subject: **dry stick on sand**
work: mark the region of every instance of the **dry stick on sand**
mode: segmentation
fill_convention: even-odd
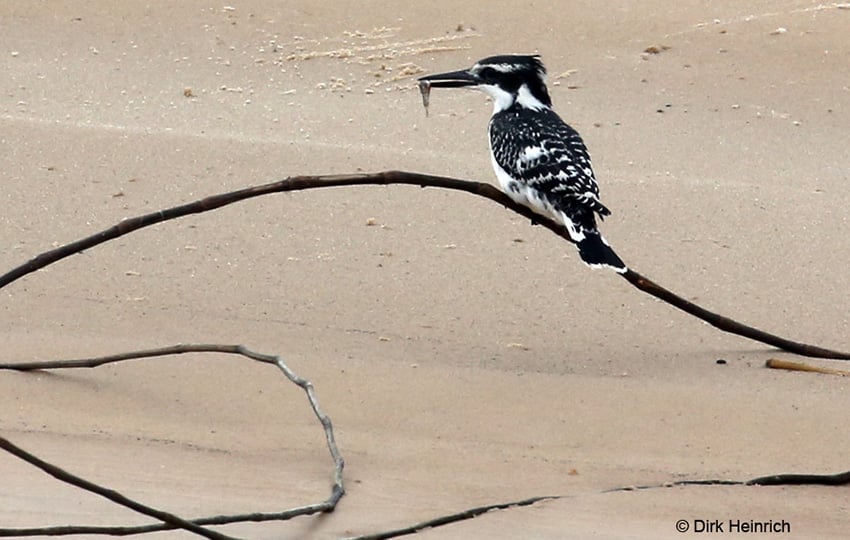
[[[240,522],[282,521],[298,516],[333,511],[344,493],[343,474],[344,462],[336,444],[331,420],[320,408],[311,382],[295,374],[280,357],[254,352],[240,345],[194,344],[179,344],[169,347],[138,351],[87,359],[0,364],[0,369],[23,371],[68,368],[91,368],[127,360],[191,353],[223,353],[240,355],[256,361],[276,365],[290,381],[303,389],[315,415],[323,426],[327,445],[334,464],[334,477],[331,495],[325,501],[278,512],[229,515],[223,515],[186,520],[141,504],[114,491],[89,482],[42,460],[23,450],[4,438],[0,437],[1,448],[38,467],[60,480],[105,497],[114,502],[144,514],[160,519],[163,523],[143,526],[122,527],[67,526],[20,529],[0,529],[0,536],[54,536],[72,534],[94,534],[127,535],[182,528],[210,538],[223,539],[233,538],[202,527],[206,525],[219,525]]]
[[[850,376],[850,371],[821,367],[803,363],[771,358],[766,361],[765,366],[772,369],[780,369],[794,371],[810,372],[824,374],[843,376]]]
[[[536,214],[526,207],[515,202],[491,184],[467,181],[448,177],[436,176],[399,171],[388,171],[370,174],[297,176],[271,183],[211,196],[197,201],[122,221],[116,225],[93,235],[40,254],[26,263],[15,268],[0,277],[0,289],[26,275],[71,255],[142,228],[158,223],[192,214],[205,212],[244,200],[268,194],[317,188],[345,186],[403,184],[442,188],[468,192],[494,201],[544,226],[566,240],[572,242],[565,228],[551,220]],[[622,276],[638,289],[662,300],[722,330],[773,346],[798,355],[813,357],[850,360],[850,353],[831,350],[816,346],[792,341],[751,327],[707,310],[673,293],[630,268]]]

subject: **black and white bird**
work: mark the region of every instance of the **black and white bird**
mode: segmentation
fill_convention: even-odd
[[[493,98],[494,108],[489,124],[489,136],[492,164],[503,191],[515,201],[564,225],[578,248],[581,259],[592,268],[609,268],[623,274],[628,268],[608,244],[597,228],[596,215],[601,219],[611,213],[600,201],[598,186],[592,169],[590,156],[580,135],[554,112],[546,84],[546,70],[538,55],[500,55],[482,59],[468,69],[426,76],[419,79],[425,97],[430,87],[468,87],[480,89]]]

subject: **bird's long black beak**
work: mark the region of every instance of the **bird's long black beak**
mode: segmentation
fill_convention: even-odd
[[[474,75],[467,70],[458,70],[460,71],[449,72],[425,76],[418,79],[420,83],[426,83],[432,87],[444,87],[448,88],[472,86],[478,85],[480,82],[479,78]]]

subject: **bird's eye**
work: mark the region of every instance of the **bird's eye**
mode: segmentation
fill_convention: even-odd
[[[491,80],[496,72],[493,68],[488,67],[484,67],[478,72],[478,76],[482,79],[487,80]]]

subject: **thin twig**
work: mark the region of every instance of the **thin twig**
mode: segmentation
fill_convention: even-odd
[[[673,293],[634,271],[630,269],[621,275],[635,287],[681,310],[702,320],[723,331],[745,337],[802,356],[834,359],[839,360],[850,360],[850,353],[832,350],[809,344],[795,342],[743,324],[729,318],[710,311]]]
[[[331,495],[327,502],[325,511],[329,512],[335,509],[336,504],[345,492],[343,480],[344,461],[336,444],[331,420],[321,409],[316,398],[314,388],[311,382],[299,376],[290,369],[281,357],[262,354],[251,351],[242,346],[238,346],[238,353],[258,361],[274,363],[285,375],[289,380],[303,389],[307,396],[313,412],[323,426],[327,445],[334,464],[334,482]]]
[[[74,525],[47,527],[17,528],[0,528],[0,537],[57,536],[80,535],[95,535],[126,536],[172,530],[176,527],[163,523],[147,525],[129,526],[102,526]],[[252,522],[256,523],[274,521],[285,521],[295,517],[332,512],[334,508],[330,499],[322,502],[293,508],[278,512],[262,512],[209,516],[188,519],[186,520],[201,526],[218,525]]]
[[[700,479],[696,480],[683,480],[653,484],[622,486],[603,490],[602,493],[609,493],[627,491],[640,491],[652,489],[686,486],[696,486],[739,485],[746,485],[746,481],[719,479]]]
[[[142,228],[158,223],[192,214],[205,212],[244,200],[273,193],[330,187],[349,186],[402,184],[441,188],[462,191],[489,199],[514,211],[545,227],[565,240],[573,243],[564,227],[545,217],[535,214],[528,208],[514,201],[491,184],[467,181],[453,178],[400,171],[388,171],[368,174],[297,176],[275,182],[211,196],[186,204],[128,219],[98,233],[45,252],[0,276],[0,288],[61,259]],[[832,350],[808,344],[796,342],[762,331],[707,310],[675,294],[631,269],[620,275],[639,290],[662,300],[687,313],[703,320],[721,330],[767,344],[797,355],[845,360],[850,360],[850,353]]]
[[[837,486],[850,484],[850,471],[831,475],[799,474],[780,474],[756,478],[746,481],[718,479],[706,479],[682,480],[657,484],[618,487],[604,490],[600,493],[609,493],[629,491],[639,491],[662,488],[690,486],[745,486],[822,485]],[[535,497],[513,502],[494,504],[477,507],[460,512],[431,519],[406,527],[354,537],[346,540],[385,540],[416,533],[429,528],[450,524],[480,516],[492,510],[500,510],[531,505],[542,501],[564,499],[564,495],[552,495]]]
[[[850,484],[850,471],[825,475],[813,474],[784,473],[754,478],[749,480],[708,479],[688,480],[682,480],[657,484],[618,487],[604,490],[603,493],[626,491],[636,491],[669,487],[701,485],[706,486],[726,485],[753,486],[814,485],[840,486]]]
[[[183,529],[207,538],[218,540],[235,540],[236,537],[229,536],[208,529],[170,513],[145,505],[127,497],[114,490],[106,488],[77,476],[41,459],[13,443],[0,435],[0,448],[31,464],[57,479],[103,497],[115,503],[140,513],[157,519],[173,528]]]
[[[336,443],[331,420],[320,408],[312,383],[292,371],[281,357],[259,353],[240,345],[200,344],[178,344],[171,346],[82,359],[0,364],[0,370],[26,371],[52,369],[92,368],[108,364],[131,360],[189,353],[216,353],[237,354],[253,360],[277,366],[289,380],[304,390],[313,411],[323,427],[327,445],[334,464],[334,478],[330,496],[323,502],[288,509],[280,512],[222,515],[196,518],[186,522],[198,527],[205,525],[219,525],[242,522],[282,521],[298,516],[332,512],[345,492],[343,477],[344,462]],[[0,529],[0,536],[56,536],[74,534],[95,534],[128,535],[175,529],[174,523],[162,519],[163,523],[140,526],[124,527],[69,526],[19,529]],[[69,482],[88,491],[91,486],[110,491],[89,482],[85,484]],[[50,465],[52,470],[65,475],[72,476],[54,465]]]
[[[347,540],[384,540],[417,533],[423,530],[470,519],[494,510],[502,510],[512,508],[528,506],[544,501],[562,498],[562,496],[538,496],[518,501],[481,506],[469,509],[450,515],[442,516],[421,522],[410,526],[388,531],[370,534],[350,538]]]

